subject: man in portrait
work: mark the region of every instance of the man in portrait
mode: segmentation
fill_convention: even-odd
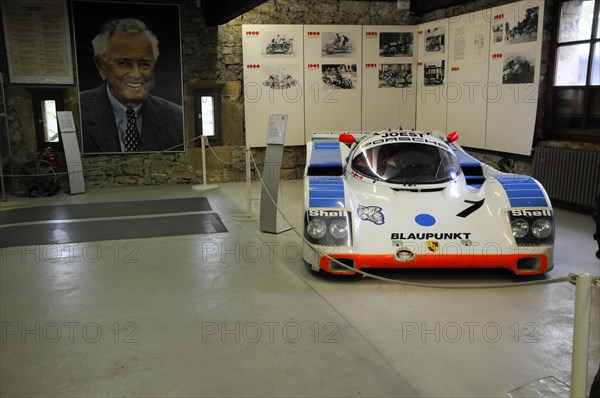
[[[104,83],[98,87],[80,92],[83,147],[84,153],[115,153],[169,151],[183,151],[183,114],[181,105],[151,94],[155,81],[155,64],[159,55],[159,43],[157,38],[140,19],[129,18],[112,20],[104,25],[101,30],[92,41],[94,56],[94,63],[100,76]]]

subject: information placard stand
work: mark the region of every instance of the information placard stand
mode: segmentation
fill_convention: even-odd
[[[267,137],[267,144],[262,176],[263,181],[260,206],[260,230],[264,232],[279,234],[292,228],[280,218],[279,213],[277,208],[280,174],[284,148],[284,143],[288,116],[284,114],[272,114],[269,118]]]
[[[74,194],[85,193],[85,188],[81,156],[74,123],[72,112],[68,111],[58,111],[57,115],[61,137],[65,155],[69,179],[70,190],[70,194]]]

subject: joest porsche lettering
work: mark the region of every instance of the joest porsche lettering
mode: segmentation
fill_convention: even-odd
[[[392,132],[388,132],[377,135],[377,138],[365,143],[365,148],[386,143],[411,142],[428,144],[437,146],[449,151],[450,149],[447,144],[439,140],[434,139],[430,134],[426,134],[409,131],[396,131]]]
[[[305,197],[304,236],[311,245],[301,255],[311,271],[347,275],[370,268],[502,268],[519,275],[543,274],[553,269],[554,237],[554,218],[550,200],[540,183],[531,177],[498,171],[471,156],[456,143],[459,133],[453,132],[444,137],[435,133],[404,130],[346,133],[315,132],[307,143],[305,177]]]
[[[440,240],[457,240],[470,239],[471,233],[466,232],[458,233],[434,233],[430,232],[424,233],[392,233],[390,239],[395,240],[429,240],[433,239]]]

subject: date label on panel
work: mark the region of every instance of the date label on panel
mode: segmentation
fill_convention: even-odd
[[[499,59],[503,58],[503,54],[501,53],[494,53],[491,55],[492,59]]]
[[[368,69],[377,68],[377,64],[375,63],[366,63],[365,66],[365,68],[370,68]]]
[[[255,37],[259,37],[260,33],[261,32],[257,31],[250,30],[245,32],[246,36],[246,37],[250,38]]]
[[[260,64],[247,64],[247,68],[250,69],[259,69],[261,67]]]
[[[321,33],[322,32],[316,31],[308,31],[306,34],[308,39],[309,38],[316,38],[320,37]]]
[[[460,67],[451,67],[451,68],[450,70],[454,72],[459,71],[460,71]]]
[[[320,68],[320,64],[308,64],[307,67],[309,69],[318,69]]]
[[[374,31],[368,31],[370,32],[365,32],[365,37],[368,39],[374,39],[378,37],[378,32]]]

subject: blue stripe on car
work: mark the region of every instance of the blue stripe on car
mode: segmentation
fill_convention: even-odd
[[[466,181],[467,185],[471,186],[475,188],[480,188],[485,180],[485,179],[481,165],[481,162],[464,152],[458,149],[455,145],[451,143],[450,146],[457,157],[464,174]]]
[[[341,175],[343,171],[340,146],[340,142],[316,142],[313,144],[313,148],[308,168],[308,175]]]
[[[513,176],[496,177],[497,181],[502,185],[506,192],[509,200],[512,207],[547,207],[548,203],[542,190],[533,178],[520,175],[511,175]]]
[[[476,159],[473,157],[458,149],[455,145],[451,144],[451,147],[459,160],[461,167],[470,166],[480,166],[481,162]]]
[[[345,207],[345,202],[344,187],[342,178],[338,176],[309,176],[309,207],[338,208]]]

